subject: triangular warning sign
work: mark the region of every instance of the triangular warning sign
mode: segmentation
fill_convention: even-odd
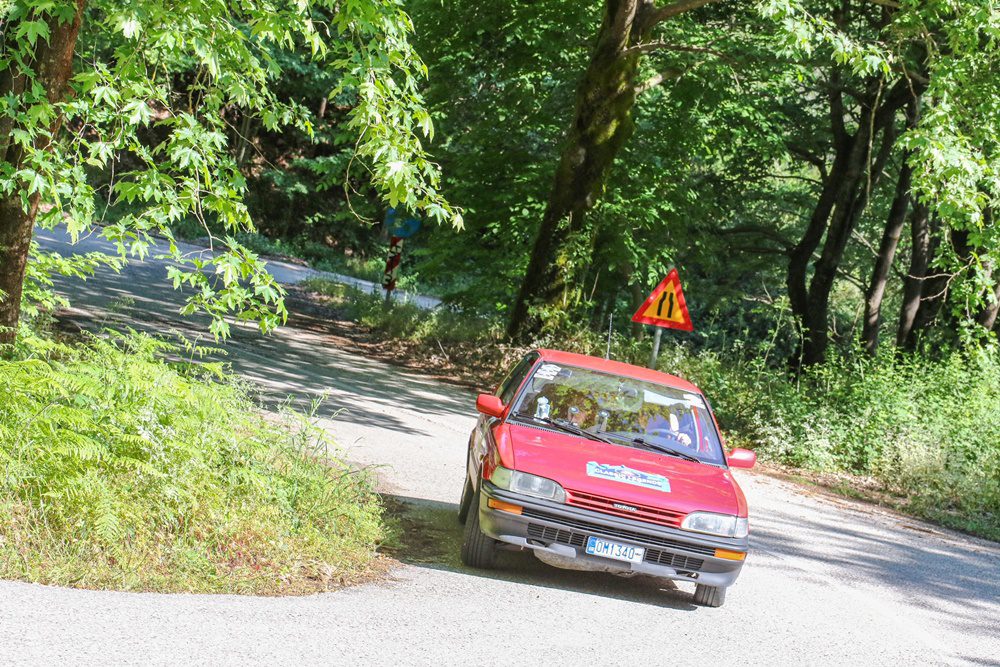
[[[632,321],[651,325],[688,331],[693,331],[693,326],[681,286],[677,269],[672,269],[664,279],[653,291],[632,317]]]

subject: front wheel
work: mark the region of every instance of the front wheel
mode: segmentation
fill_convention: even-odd
[[[461,560],[467,566],[484,569],[491,569],[494,565],[497,548],[497,541],[482,532],[479,519],[479,513],[481,491],[476,491],[472,498],[465,526],[463,544],[461,550]]]
[[[721,607],[725,601],[726,593],[726,588],[722,587],[715,587],[701,584],[697,584],[694,596],[694,602],[699,605],[709,607]]]

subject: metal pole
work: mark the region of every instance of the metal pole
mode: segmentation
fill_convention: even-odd
[[[609,316],[609,327],[607,344],[606,355],[606,359],[610,359],[610,353],[612,336],[612,332],[613,312]]]
[[[663,328],[657,326],[654,333],[652,349],[651,355],[648,368],[655,370],[660,346]]]

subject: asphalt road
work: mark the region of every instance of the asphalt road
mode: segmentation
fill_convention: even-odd
[[[440,553],[413,557],[382,582],[304,598],[249,598],[233,596],[131,594],[54,588],[0,581],[0,663],[184,664],[299,663],[364,664],[599,664],[603,665],[786,664],[955,664],[1000,665],[1000,547],[850,502],[830,498],[763,475],[737,473],[751,507],[752,553],[724,608],[710,609],[693,606],[690,587],[648,579],[556,570],[540,564],[529,554],[505,554],[496,573],[472,571],[456,564],[460,532],[452,517],[460,491],[466,439],[475,417],[472,393],[343,351],[317,331],[287,328],[265,339],[242,327],[227,346],[233,366],[274,398],[292,394],[302,401],[326,395],[321,415],[352,461],[380,466],[386,489],[414,503],[428,534],[407,536]],[[195,329],[176,317],[179,297],[162,284],[163,267],[147,262],[133,265],[121,277],[104,274],[83,285],[66,285],[82,320],[126,320],[148,330]]]

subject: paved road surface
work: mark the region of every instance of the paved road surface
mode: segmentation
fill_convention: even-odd
[[[381,286],[369,281],[337,273],[316,270],[299,264],[277,260],[267,260],[268,269],[277,281],[286,285],[296,284],[309,278],[321,278],[352,286],[366,293],[376,292],[383,294]],[[37,230],[35,235],[45,249],[67,249],[70,243],[70,236],[61,227],[56,230]],[[116,254],[114,246],[95,233],[80,239],[73,248],[73,252],[92,252],[96,251]],[[442,304],[441,300],[435,297],[414,294],[397,289],[394,293],[394,299],[414,303],[421,308],[432,309]],[[205,246],[185,242],[177,242],[179,249],[187,256],[204,256],[212,254]],[[152,278],[156,275],[164,275],[163,263],[155,262],[140,262],[139,270],[144,277]],[[153,256],[167,252],[167,245],[165,241],[155,241],[149,252]]]
[[[499,572],[483,573],[457,566],[458,525],[451,518],[460,489],[466,439],[473,422],[473,396],[469,392],[342,351],[320,333],[287,328],[266,339],[240,328],[228,346],[234,367],[275,396],[292,393],[301,398],[328,394],[323,416],[352,461],[381,465],[387,489],[416,502],[448,557],[401,566],[384,582],[306,598],[260,599],[226,596],[129,594],[52,588],[0,581],[0,663],[164,663],[499,664],[693,665],[698,664],[947,664],[1000,665],[1000,547],[844,501],[828,499],[763,475],[738,474],[750,501],[753,551],[741,578],[720,610],[694,607],[690,588],[648,579],[561,571],[541,565],[529,554],[505,554]],[[140,262],[120,277],[103,275],[84,286],[70,285],[76,306],[88,317],[131,317],[148,328],[176,327],[177,296],[159,284],[163,268]]]

